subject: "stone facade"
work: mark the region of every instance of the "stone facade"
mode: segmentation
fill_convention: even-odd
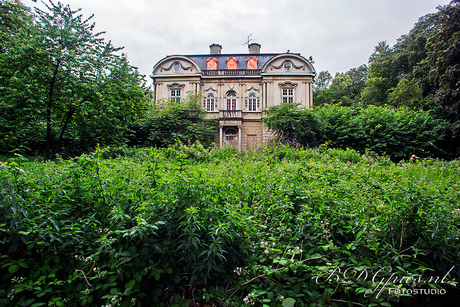
[[[188,92],[200,94],[202,101],[203,108],[208,111],[208,116],[219,119],[219,132],[214,141],[219,146],[226,144],[236,146],[239,150],[250,149],[260,146],[271,137],[270,133],[264,128],[261,120],[263,110],[282,103],[293,102],[301,103],[305,107],[313,106],[312,95],[313,80],[316,73],[314,68],[309,61],[299,54],[293,53],[260,53],[260,45],[252,43],[249,47],[249,54],[221,54],[222,46],[215,44],[210,46],[211,54],[199,55],[174,55],[165,57],[154,66],[152,75],[153,83],[154,99],[178,99],[185,97]]]

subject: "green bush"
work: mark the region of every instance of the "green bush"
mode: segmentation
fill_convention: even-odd
[[[440,147],[444,140],[444,122],[432,117],[429,112],[404,108],[395,109],[387,106],[383,107],[371,106],[367,108],[344,107],[339,105],[324,105],[311,110],[298,110],[294,104],[273,107],[266,112],[267,117],[263,120],[272,131],[283,139],[290,137],[297,143],[303,146],[314,147],[326,142],[328,147],[344,149],[351,148],[363,154],[367,151],[372,151],[380,155],[388,155],[392,161],[408,160],[414,154],[420,157],[442,157],[447,153]]]
[[[447,290],[446,295],[430,296],[430,305],[453,305],[460,292],[455,282],[460,276],[458,201],[460,197],[459,161],[422,160],[415,163],[390,163],[388,159],[371,153],[360,155],[354,150],[331,149],[324,146],[314,149],[299,150],[282,144],[272,144],[254,151],[238,153],[230,147],[205,149],[199,144],[188,146],[178,144],[171,148],[104,149],[69,160],[58,159],[54,162],[30,162],[20,156],[0,165],[0,306],[251,306],[339,306],[343,304],[392,306],[408,304],[419,305],[426,303],[426,296],[399,296],[389,293],[389,288],[412,289],[411,283],[393,281],[383,285],[369,277],[383,266],[398,279],[411,276],[422,279],[417,288]],[[332,272],[347,269],[351,275],[339,275]],[[344,278],[355,278],[351,283],[340,283]]]
[[[323,136],[323,122],[321,122],[316,114],[310,110],[299,110],[299,104],[290,103],[286,103],[264,110],[264,116],[263,121],[267,128],[273,131],[278,139],[289,144],[307,146],[313,147],[319,145]]]
[[[151,111],[147,116],[133,125],[132,130],[134,131],[129,144],[143,147],[147,146],[164,147],[173,146],[177,141],[190,145],[198,141],[206,147],[210,146],[213,138],[217,133],[217,121],[206,117],[207,113],[201,106],[199,95],[188,93],[187,97],[179,101],[167,100],[156,102]]]

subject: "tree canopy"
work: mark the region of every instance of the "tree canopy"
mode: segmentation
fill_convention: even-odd
[[[367,65],[351,69],[345,73],[337,73],[333,79],[327,77],[328,72],[320,72],[315,82],[314,93],[314,104],[318,106],[329,103],[339,103],[345,106],[378,106],[407,107],[420,110],[430,110],[435,117],[448,120],[445,127],[445,134],[451,136],[449,150],[453,156],[460,156],[460,82],[460,16],[460,0],[452,0],[449,5],[439,6],[437,13],[431,13],[421,17],[408,34],[402,35],[392,47],[385,41],[378,43],[370,57]]]
[[[0,122],[0,148],[3,153],[14,151],[31,152],[45,155],[48,160],[60,153],[63,145],[67,154],[83,152],[98,143],[110,145],[125,142],[129,133],[128,125],[144,112],[148,101],[148,93],[144,79],[119,51],[123,48],[115,47],[101,37],[104,32],[94,33],[95,24],[91,22],[92,15],[85,19],[80,13],[81,9],[73,10],[69,6],[49,0],[44,11],[35,7],[34,13],[28,13],[24,9],[11,11],[7,14],[17,16],[11,20],[25,20],[17,30],[16,34],[2,37],[3,45],[8,51],[0,54],[0,103],[2,114]],[[28,18],[24,18],[24,13],[30,14]],[[19,6],[19,1],[10,2]]]

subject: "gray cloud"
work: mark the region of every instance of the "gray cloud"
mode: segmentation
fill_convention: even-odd
[[[115,46],[124,46],[131,64],[138,67],[140,72],[148,76],[156,62],[170,54],[198,54],[209,53],[209,44],[218,43],[223,46],[222,53],[247,53],[247,48],[241,44],[250,33],[254,33],[251,38],[262,45],[262,52],[271,53],[290,51],[301,54],[306,57],[313,56],[316,71],[328,70],[332,75],[366,63],[375,46],[380,41],[386,40],[392,46],[401,35],[408,33],[420,16],[437,11],[436,6],[448,4],[450,0],[267,0],[232,0],[228,1],[206,0],[136,0],[129,1],[110,0],[64,0],[72,9],[81,8],[84,16],[95,14],[96,30],[107,32],[104,37],[111,40]],[[22,0],[28,6],[38,5],[29,0]]]

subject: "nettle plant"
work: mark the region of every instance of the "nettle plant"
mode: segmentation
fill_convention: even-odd
[[[408,294],[402,291],[418,289],[439,291],[429,297],[431,305],[450,304],[459,292],[455,281],[459,276],[458,235],[459,161],[422,160],[415,163],[394,164],[384,157],[361,155],[354,151],[326,148],[299,150],[282,145],[273,145],[250,152],[238,153],[231,147],[205,149],[197,143],[189,148],[179,144],[167,149],[146,148],[134,150],[107,148],[69,160],[58,159],[54,162],[29,162],[21,157],[0,164],[0,269],[0,305],[7,306],[325,306],[357,305],[384,306],[426,304],[426,296]]]

